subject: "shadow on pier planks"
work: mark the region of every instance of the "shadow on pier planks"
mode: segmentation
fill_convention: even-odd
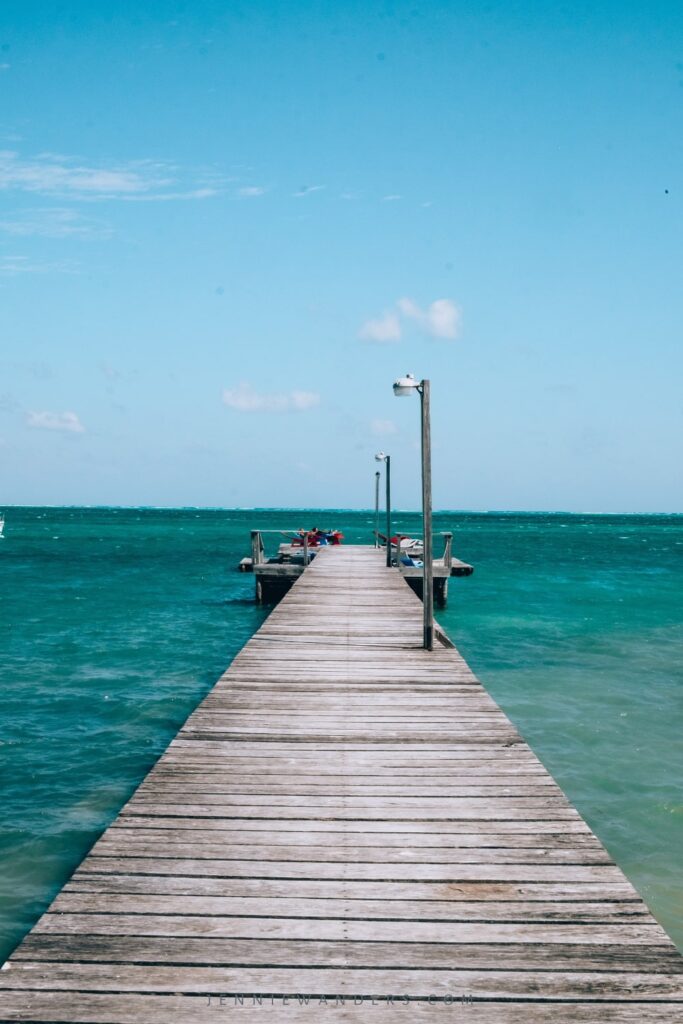
[[[379,550],[349,547],[326,549],[252,638],[0,973],[0,1020],[110,1023],[225,1021],[232,1010],[243,1024],[317,1017],[347,1022],[465,1021],[480,1024],[537,1024],[541,1022],[672,1022],[683,1017],[683,960],[639,896],[454,649],[421,650],[422,606]]]

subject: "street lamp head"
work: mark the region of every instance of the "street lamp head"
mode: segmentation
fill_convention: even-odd
[[[412,394],[420,386],[411,373],[394,381],[393,387],[394,395],[397,397],[407,396]]]
[[[387,456],[384,452],[380,452],[375,455],[375,460],[379,462],[386,461]]]

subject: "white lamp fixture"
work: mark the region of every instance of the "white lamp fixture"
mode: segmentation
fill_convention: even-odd
[[[419,384],[415,379],[412,374],[406,374],[405,376],[400,378],[394,382],[393,387],[394,395],[398,397],[407,396],[413,394],[414,390],[419,388]]]

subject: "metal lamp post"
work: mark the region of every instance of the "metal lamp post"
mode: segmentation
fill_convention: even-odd
[[[378,469],[375,473],[375,544],[375,548],[379,548],[379,538],[378,534],[379,530],[379,495],[380,473]]]
[[[430,381],[426,379],[418,382],[410,373],[395,382],[393,386],[394,394],[398,397],[412,395],[417,391],[421,399],[422,508],[423,528],[423,645],[426,650],[433,650],[434,623],[433,614],[433,554],[432,521],[431,467],[430,396]]]
[[[376,461],[383,461],[385,465],[386,501],[386,543],[387,547],[386,558],[387,567],[391,567],[392,563],[391,542],[391,505],[390,474],[391,456],[381,452],[375,455]]]

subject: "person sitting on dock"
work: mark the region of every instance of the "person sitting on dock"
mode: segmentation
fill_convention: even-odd
[[[321,530],[316,528],[314,531],[317,542],[319,546],[332,545],[336,545],[340,544],[343,538],[343,534],[337,530]]]
[[[341,544],[344,534],[338,530],[323,530],[316,527],[308,531],[301,527],[293,537],[283,531],[283,536],[290,540],[291,546],[296,547],[303,546],[305,538],[309,547],[325,546],[329,544],[333,545],[337,545]]]

